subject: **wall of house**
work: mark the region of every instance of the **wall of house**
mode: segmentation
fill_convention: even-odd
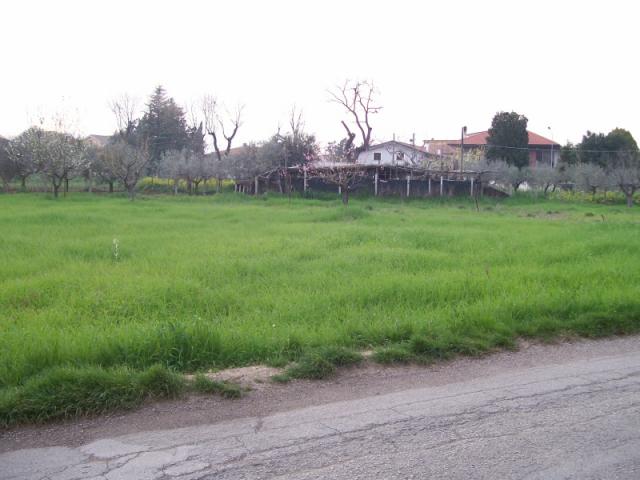
[[[560,158],[560,147],[556,147],[552,150],[549,148],[541,148],[531,147],[535,149],[529,151],[529,166],[533,168],[545,166],[557,166]]]
[[[426,156],[426,155],[420,152],[417,152],[408,147],[401,145],[386,145],[380,148],[373,148],[367,151],[363,152],[358,156],[357,163],[368,165],[398,165],[407,166],[411,165],[411,158],[419,165]],[[376,158],[379,153],[379,160]],[[398,157],[403,156],[403,158]]]

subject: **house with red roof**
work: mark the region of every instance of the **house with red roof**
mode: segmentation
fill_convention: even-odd
[[[460,153],[461,141],[463,144],[463,150],[466,152],[477,150],[484,150],[487,146],[488,130],[479,132],[466,134],[463,139],[449,140],[428,140],[424,142],[424,147],[427,152],[439,156],[456,158]],[[529,166],[535,168],[542,165],[555,167],[559,161],[561,145],[547,138],[533,132],[527,130],[528,136]]]

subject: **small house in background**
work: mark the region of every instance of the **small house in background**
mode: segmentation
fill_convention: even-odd
[[[108,135],[104,135],[90,134],[85,139],[86,143],[95,147],[105,147],[111,140],[112,136]]]
[[[357,164],[375,166],[393,166],[416,167],[425,165],[430,157],[433,157],[424,147],[394,140],[389,141],[370,146],[368,150],[360,153],[356,162]]]
[[[555,167],[558,163],[560,156],[560,151],[561,145],[551,140],[528,130],[529,161],[529,165],[532,169],[538,166],[548,166]],[[461,139],[451,140],[438,140],[432,139],[424,142],[424,150],[428,153],[436,156],[453,157],[459,156],[460,152]],[[488,131],[465,134],[463,147],[465,152],[477,150],[484,150],[487,146]]]

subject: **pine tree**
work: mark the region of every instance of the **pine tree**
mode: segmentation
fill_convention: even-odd
[[[173,98],[167,96],[165,89],[161,85],[156,87],[147,104],[147,110],[139,123],[140,140],[146,142],[149,153],[149,172],[153,174],[157,173],[162,156],[166,151],[173,150],[180,151],[188,145],[188,135],[184,111],[176,103]]]

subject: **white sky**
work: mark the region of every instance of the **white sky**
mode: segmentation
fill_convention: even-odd
[[[0,9],[0,135],[17,135],[38,117],[62,110],[81,133],[111,134],[115,126],[107,101],[124,91],[141,99],[141,106],[156,85],[162,83],[177,102],[184,105],[209,92],[232,106],[238,102],[245,104],[245,123],[239,134],[239,142],[264,139],[276,131],[278,123],[285,125],[293,103],[304,111],[307,129],[323,141],[344,137],[339,121],[345,117],[337,105],[328,102],[327,89],[349,79],[373,79],[380,91],[379,102],[384,108],[373,122],[375,140],[386,140],[393,134],[406,141],[414,131],[418,142],[427,138],[456,138],[464,124],[473,132],[489,128],[492,116],[499,110],[516,111],[528,116],[530,129],[548,137],[550,125],[556,142],[578,141],[587,129],[606,132],[615,127],[627,128],[640,141],[640,98],[638,94],[638,27],[640,8],[631,1],[525,1],[505,0],[419,2],[399,1],[183,1],[45,1],[7,0]]]

